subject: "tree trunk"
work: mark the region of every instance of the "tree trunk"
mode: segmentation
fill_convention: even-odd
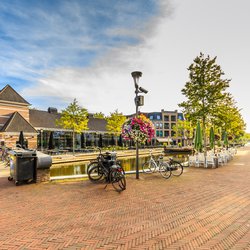
[[[75,155],[75,130],[73,128],[73,146],[72,151],[73,149],[73,155]]]

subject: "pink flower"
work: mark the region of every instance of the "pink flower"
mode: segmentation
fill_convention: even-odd
[[[143,144],[147,141],[151,141],[151,140],[154,136],[155,133],[154,128],[152,123],[149,119],[144,116],[140,115],[138,118],[134,117],[127,120],[123,125],[122,131],[122,135],[125,140],[132,140],[136,142],[137,141],[142,144]]]

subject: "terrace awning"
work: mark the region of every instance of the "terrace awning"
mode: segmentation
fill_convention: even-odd
[[[170,138],[156,138],[158,142],[162,143],[166,142],[170,142],[174,141]]]

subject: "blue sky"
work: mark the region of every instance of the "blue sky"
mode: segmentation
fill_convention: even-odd
[[[201,52],[212,57],[217,56],[217,62],[225,72],[225,77],[232,80],[229,90],[235,98],[250,131],[250,112],[249,99],[250,87],[249,64],[250,52],[249,48],[250,40],[249,28],[250,16],[248,12],[250,5],[249,0],[202,0],[135,0],[0,0],[0,87],[10,84],[35,108],[45,110],[50,106],[60,109],[66,108],[75,97],[80,104],[91,112],[101,112],[108,114],[116,109],[125,114],[133,113],[135,109],[134,102],[134,88],[131,72],[137,70],[142,71],[141,85],[149,91],[145,98],[145,105],[140,109],[144,112],[179,109],[177,105],[185,99],[180,92],[188,78],[187,68],[196,56]]]
[[[0,1],[0,33],[1,59],[2,63],[1,70],[1,76],[4,81],[14,77],[19,78],[33,84],[35,80],[44,75],[44,70],[70,66],[71,67],[86,67],[108,50],[113,47],[118,47],[124,44],[132,45],[140,42],[140,37],[131,32],[125,32],[135,27],[143,29],[144,23],[154,15],[157,15],[157,9],[159,6],[153,1],[137,1],[97,0],[93,1],[83,0],[47,0],[43,1],[31,0],[21,0]],[[139,10],[140,15],[136,16]],[[115,32],[119,30],[122,32]]]

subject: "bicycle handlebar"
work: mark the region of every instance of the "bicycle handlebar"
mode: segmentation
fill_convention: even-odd
[[[105,152],[105,154],[111,154],[109,155],[116,154],[116,152],[114,151],[111,152]],[[97,148],[99,151],[99,155],[105,155],[103,154],[102,153],[101,148],[97,147]]]

